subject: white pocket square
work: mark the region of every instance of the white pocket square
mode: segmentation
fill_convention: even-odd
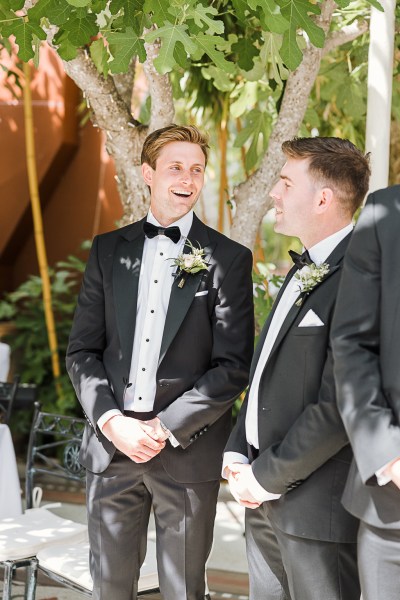
[[[324,326],[324,324],[322,321],[315,312],[311,309],[310,309],[299,324],[298,327],[322,326]]]
[[[208,290],[204,290],[204,291],[197,292],[195,295],[195,297],[198,296],[203,296],[208,294]]]

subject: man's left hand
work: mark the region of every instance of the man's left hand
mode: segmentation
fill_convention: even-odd
[[[166,441],[168,438],[168,433],[162,428],[160,420],[158,417],[154,417],[153,419],[145,421],[139,421],[142,428],[146,433],[155,439],[159,441]]]
[[[262,504],[254,498],[250,492],[248,486],[249,477],[252,476],[251,468],[252,467],[248,464],[233,463],[227,466],[228,474],[228,480],[231,492],[237,502],[242,506],[252,509],[259,507]]]

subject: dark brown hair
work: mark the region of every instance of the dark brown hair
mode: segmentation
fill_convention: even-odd
[[[370,174],[369,154],[364,155],[350,140],[333,137],[311,137],[309,138],[296,138],[286,141],[282,145],[282,149],[286,157],[296,159],[309,159],[308,171],[319,184],[331,188],[342,205],[343,209],[353,214],[362,203],[368,191]]]
[[[182,126],[173,124],[154,131],[148,135],[144,142],[141,155],[141,164],[147,163],[155,170],[157,159],[163,147],[169,143],[174,142],[189,142],[199,145],[205,157],[205,164],[207,164],[209,147],[208,142],[208,137],[192,125],[186,126]]]

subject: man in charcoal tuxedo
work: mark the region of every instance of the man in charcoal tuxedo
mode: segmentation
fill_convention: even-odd
[[[352,456],[351,449],[336,404],[332,357],[329,339],[331,321],[340,277],[343,258],[352,230],[352,217],[368,189],[369,167],[367,158],[349,141],[336,138],[300,138],[282,143],[282,148],[287,160],[281,172],[280,179],[271,192],[276,212],[275,232],[299,237],[307,251],[300,255],[292,254],[295,264],[288,273],[264,327],[252,362],[249,391],[225,450],[223,471],[237,500],[246,507],[246,538],[249,567],[251,600],[359,600],[360,594],[356,561],[356,541],[358,521],[341,507],[341,497]]]
[[[343,497],[343,502],[348,511],[360,519],[358,560],[363,600],[398,600],[400,591],[400,347],[400,185],[375,192],[370,195],[358,221],[345,259],[332,330],[332,341],[338,405],[354,452],[354,456]]]
[[[196,128],[172,125],[149,134],[145,141],[142,153],[142,175],[151,192],[150,211],[145,219],[94,239],[78,302],[67,353],[67,368],[88,422],[81,449],[81,462],[87,469],[87,500],[94,598],[105,600],[135,600],[139,571],[145,555],[147,528],[151,504],[155,515],[159,580],[162,597],[167,600],[203,600],[205,593],[205,564],[211,548],[223,449],[229,434],[232,403],[247,384],[253,346],[252,256],[249,250],[203,224],[192,211],[203,186],[208,147],[206,138]],[[173,264],[182,254],[187,255],[179,274]],[[194,249],[205,251],[198,264],[194,262]]]

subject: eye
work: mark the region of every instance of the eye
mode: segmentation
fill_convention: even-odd
[[[199,167],[195,168],[192,170],[197,174],[202,174],[203,170]]]
[[[173,165],[169,168],[172,170],[179,170],[179,166],[177,165]]]

